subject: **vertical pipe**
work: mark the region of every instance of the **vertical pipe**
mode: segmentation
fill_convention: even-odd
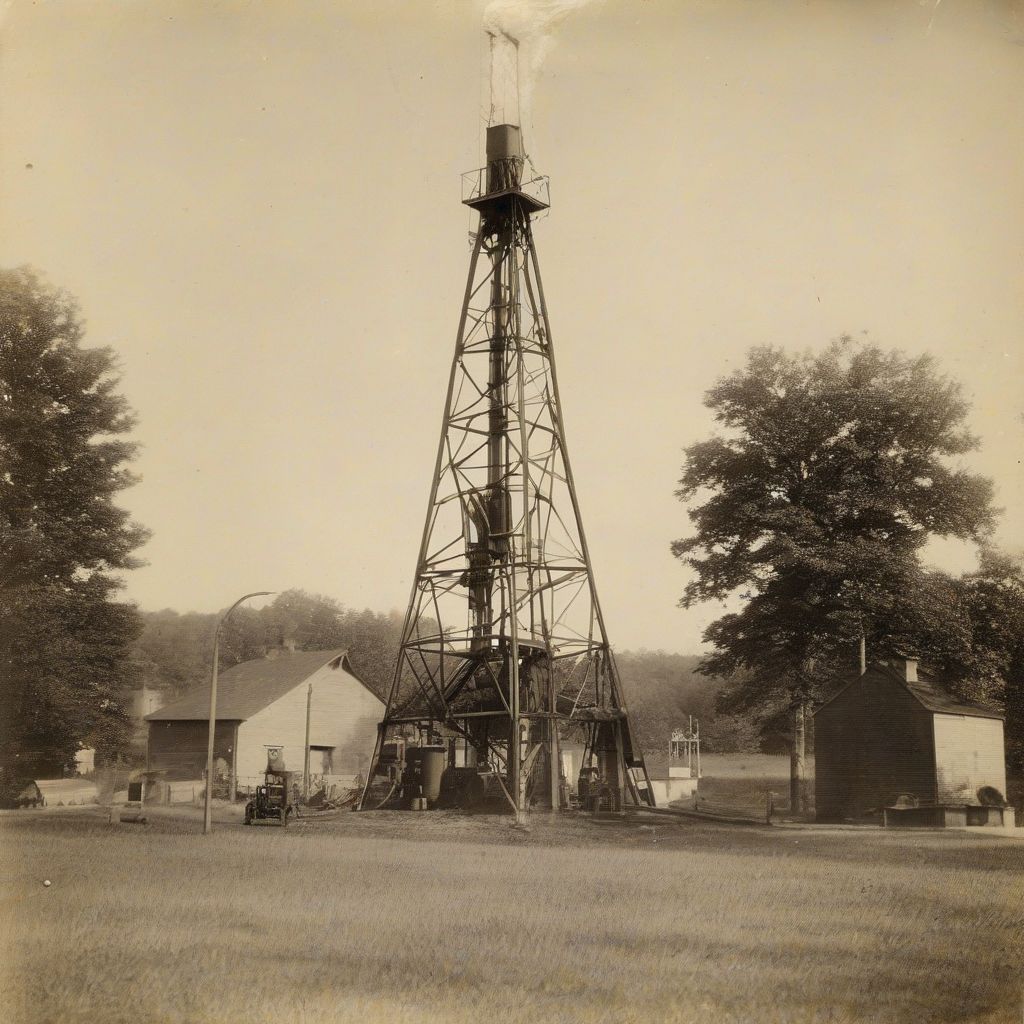
[[[509,551],[508,436],[508,320],[512,299],[511,290],[514,268],[514,224],[509,220],[502,224],[495,252],[491,290],[492,334],[490,345],[488,390],[489,395],[488,480],[488,514],[492,556],[504,556]],[[500,539],[495,542],[494,534],[500,534]]]
[[[615,744],[614,757],[616,772],[616,783],[618,794],[618,806],[613,810],[621,810],[625,799],[627,788],[627,772],[623,753],[624,747],[622,732],[622,722],[617,720],[614,724],[614,740]],[[628,776],[629,785],[632,789],[633,783],[632,776]]]
[[[313,687],[312,682],[308,683],[305,728],[304,763],[303,786],[303,804],[308,803],[309,791],[310,756],[310,740],[311,706]]]
[[[510,314],[506,326],[506,341],[510,326],[515,348],[516,396],[522,495],[522,527],[520,536],[510,538],[510,564],[512,584],[510,607],[511,631],[516,641],[513,657],[517,667],[516,673],[518,690],[518,599],[515,577],[518,562],[530,566],[532,555],[531,547],[532,535],[530,516],[531,506],[529,460],[530,437],[526,417],[525,377],[526,369],[521,323],[519,317],[519,226],[521,221],[528,223],[528,217],[515,201],[510,211],[507,233],[507,248],[508,270],[506,275],[507,305]],[[558,810],[560,803],[560,771],[556,697],[551,659],[546,662],[548,719],[543,725],[547,749],[549,801],[552,810]],[[520,779],[515,793],[518,811],[523,810],[523,787]],[[534,602],[530,601],[530,638],[535,636]],[[532,590],[534,580],[531,572],[526,586]],[[515,713],[518,724],[519,704],[517,691]],[[521,727],[516,724],[517,749],[519,745],[518,737]],[[511,531],[511,522],[506,522],[506,529]],[[506,414],[504,424],[506,432],[508,427]]]
[[[216,718],[216,706],[218,675],[219,649],[219,638],[221,625],[223,620],[218,623],[215,634],[211,679],[206,774],[206,779],[204,809],[204,834],[209,834],[212,829],[212,795],[214,752],[214,742]]]
[[[509,597],[512,613],[509,617],[510,641],[505,653],[508,662],[510,721],[508,766],[514,809],[517,822],[521,820],[524,808],[521,762],[522,741],[520,719],[519,643],[515,609],[517,600],[514,565],[510,565],[508,575],[510,593]]]
[[[505,334],[503,292],[503,272],[507,251],[507,234],[503,231],[498,243],[493,263],[490,304],[492,315],[492,335],[490,341],[488,391],[489,398],[488,437],[488,496],[492,509],[496,511],[500,508],[497,493],[504,472],[502,443],[507,426],[504,407],[505,375]],[[490,530],[495,531],[497,517],[492,511]]]
[[[545,661],[545,667],[547,674],[548,704],[550,716],[548,723],[549,727],[548,742],[550,765],[550,797],[552,810],[560,810],[561,802],[561,763],[560,740],[558,725],[557,690],[555,682],[554,664],[550,657],[550,650]]]
[[[237,796],[237,765],[238,737],[240,725],[237,721],[234,726],[232,746],[232,755],[230,773],[230,799],[233,804]]]
[[[517,614],[516,554],[510,536],[507,480],[509,456],[508,437],[508,382],[507,378],[508,316],[514,267],[515,222],[512,210],[499,223],[494,251],[490,302],[492,319],[488,383],[489,407],[488,431],[487,500],[491,555],[502,562],[508,591],[501,585],[499,622],[503,622],[507,614],[509,635],[504,652],[506,675],[508,681],[510,717],[507,766],[510,792],[517,821],[524,811],[522,768],[522,726],[520,716],[520,665]],[[489,622],[494,622],[494,579],[489,583],[486,617]]]

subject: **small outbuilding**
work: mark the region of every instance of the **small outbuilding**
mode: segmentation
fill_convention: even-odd
[[[250,787],[261,781],[268,759],[268,748],[278,748],[289,769],[301,773],[304,764],[307,708],[310,686],[310,776],[354,775],[365,770],[372,753],[384,705],[378,696],[361,680],[349,660],[347,650],[293,652],[278,648],[267,657],[240,664],[218,675],[214,760],[226,777],[232,796],[240,786]],[[167,781],[201,779],[206,768],[210,687],[209,681],[146,716],[148,728],[147,769],[164,773]]]
[[[873,662],[814,713],[816,817],[820,822],[877,817],[889,808],[903,812],[908,824],[964,824],[993,822],[985,805],[1003,804],[1006,785],[1003,716],[993,709],[953,697],[939,680],[919,672],[916,659]],[[978,808],[972,819],[969,809]]]
[[[98,790],[94,782],[78,778],[63,778],[46,780],[40,779],[34,781],[39,794],[41,806],[79,806],[98,803]]]

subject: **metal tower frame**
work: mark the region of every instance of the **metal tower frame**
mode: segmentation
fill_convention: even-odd
[[[487,167],[464,176],[464,203],[479,213],[419,555],[393,680],[359,807],[384,804],[370,794],[389,743],[404,732],[423,738],[462,737],[470,764],[489,769],[516,814],[531,806],[564,807],[568,790],[562,775],[560,745],[568,736],[582,744],[610,807],[654,802],[641,752],[634,746],[622,690],[599,603],[566,446],[550,327],[530,219],[548,206],[548,179],[522,180],[524,163],[518,126],[500,125],[487,129]]]

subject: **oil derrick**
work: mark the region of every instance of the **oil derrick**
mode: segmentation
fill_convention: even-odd
[[[598,599],[567,452],[550,330],[530,218],[548,208],[548,181],[543,176],[526,179],[520,127],[501,123],[487,129],[487,166],[464,176],[463,201],[479,215],[452,365],[430,498],[399,655],[360,807],[495,804],[520,812],[532,807],[565,808],[578,778],[581,806],[611,810],[654,801],[640,749],[636,747]],[[574,750],[573,779],[566,778],[560,749]]]

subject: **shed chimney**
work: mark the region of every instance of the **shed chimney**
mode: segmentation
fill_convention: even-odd
[[[918,682],[918,674],[917,670],[918,666],[918,659],[908,658],[904,661],[905,667],[905,681],[910,682]]]

